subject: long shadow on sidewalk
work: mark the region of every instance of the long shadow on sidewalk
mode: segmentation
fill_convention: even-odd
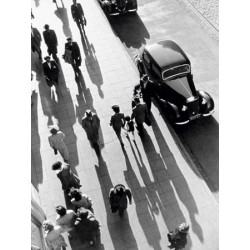
[[[124,172],[125,179],[128,186],[131,190],[136,209],[137,217],[142,228],[148,243],[151,246],[156,250],[160,250],[162,249],[160,245],[161,236],[159,230],[155,217],[154,213],[152,212],[153,208],[156,214],[157,212],[157,208],[152,206],[152,202],[148,201],[149,194],[147,188],[141,186],[137,178],[129,159],[127,153],[125,149],[123,151],[125,158],[127,168]],[[137,163],[140,169],[141,166],[139,162],[136,157]],[[133,150],[130,140],[129,141],[130,145],[132,150]],[[151,212],[150,214],[149,209]],[[150,177],[149,180],[150,182]],[[134,153],[135,156],[135,152]]]
[[[166,143],[164,138],[152,113],[151,120],[152,118],[152,128],[154,132],[160,150],[160,154],[157,153],[151,139],[147,133],[143,141],[143,145],[153,174],[155,179],[156,179],[164,185],[168,187],[169,191],[174,197],[174,191],[175,190],[179,198],[186,207],[189,213],[191,224],[191,229],[197,236],[202,243],[204,241],[202,228],[196,220],[195,215],[198,214],[198,209],[196,203],[190,190],[186,180],[179,168],[174,157]],[[184,218],[179,206],[176,198],[174,199],[171,205],[172,208],[180,219],[180,221],[177,220],[177,224],[182,222]],[[172,187],[170,183],[170,179],[174,185],[174,189]],[[187,241],[190,242],[190,240]]]
[[[99,64],[99,63],[95,54],[95,50],[93,45],[92,43],[90,44],[88,39],[86,35],[85,36],[81,36],[81,40],[82,42],[83,48],[85,55],[85,63],[88,73],[93,84],[94,84],[97,86],[99,95],[101,98],[104,98],[104,96],[101,86],[103,84],[103,80],[101,70]]]
[[[134,237],[129,221],[129,216],[126,211],[123,218],[120,218],[117,213],[113,215],[110,210],[109,197],[109,193],[110,189],[114,186],[111,180],[106,163],[102,158],[99,162],[99,166],[95,166],[96,171],[99,181],[105,205],[107,218],[107,225],[110,235],[114,248],[118,250],[133,249],[137,250],[138,249],[135,237]]]
[[[72,37],[72,33],[70,28],[69,25],[69,21],[67,13],[67,9],[65,8],[59,8],[54,12],[57,17],[61,20],[63,25],[62,28],[64,33],[66,37]]]
[[[140,17],[137,13],[130,13],[132,14],[125,15],[121,15],[109,17],[109,20],[111,24],[113,29],[120,39],[122,43],[125,43],[126,47],[130,48],[131,47],[138,49],[143,45],[141,44],[146,44],[146,39],[150,39],[150,35]]]

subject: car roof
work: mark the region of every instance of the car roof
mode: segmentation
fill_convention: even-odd
[[[181,48],[174,42],[170,40],[163,40],[165,41],[160,41],[155,43],[151,45],[146,46],[144,50],[148,52],[153,59],[159,66],[162,69],[166,69],[172,66],[176,66],[177,65],[186,63],[190,64],[190,62],[188,58]]]

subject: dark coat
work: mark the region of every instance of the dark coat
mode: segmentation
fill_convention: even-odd
[[[48,29],[50,30],[45,30],[43,33],[44,40],[47,46],[49,47],[53,46],[57,46],[58,44],[57,38],[56,34],[54,30]]]
[[[73,60],[76,60],[80,58],[81,60],[81,55],[79,47],[77,43],[76,42],[72,42],[72,45],[68,44],[70,43],[68,42],[66,43],[65,44],[65,49],[73,51],[72,52],[72,54],[71,55]]]
[[[72,6],[71,4],[71,8],[72,18],[75,20],[73,21],[77,20],[82,19],[82,18],[84,15],[84,13],[82,7],[80,3],[77,3],[75,7],[74,3]]]
[[[144,103],[137,104],[134,108],[133,107],[131,119],[134,119],[135,117],[135,122],[138,124],[143,124],[141,123],[145,122],[146,115],[148,114],[147,105]]]
[[[40,31],[39,33],[38,29],[32,27],[33,35],[31,32],[31,47],[33,52],[38,49],[40,49],[42,39],[41,36]]]
[[[125,210],[127,207],[128,202],[127,200],[127,196],[130,202],[132,201],[132,195],[130,190],[129,189],[125,189],[125,190],[122,195],[123,196],[118,195],[118,194],[115,190],[115,188],[111,188],[110,190],[109,197],[111,207],[117,207],[119,209]]]
[[[58,82],[58,78],[59,70],[57,63],[54,61],[52,60],[50,61],[51,65],[51,69],[49,66],[46,61],[45,63],[44,61],[43,66],[44,74],[47,81],[47,82],[49,81],[53,81]]]

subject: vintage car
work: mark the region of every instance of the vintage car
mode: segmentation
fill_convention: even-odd
[[[137,10],[137,0],[99,0],[99,2],[106,15],[113,15],[124,14],[128,12],[136,12]]]
[[[135,56],[134,59],[141,76],[146,73],[153,83],[154,89],[154,97],[161,105],[170,121],[171,122],[178,125],[185,124],[192,120],[205,116],[209,116],[213,114],[214,110],[214,102],[210,95],[204,91],[200,90],[196,90],[193,79],[193,76],[191,72],[191,63],[187,56],[179,46],[174,42],[170,40],[165,40],[146,46],[140,54]]]

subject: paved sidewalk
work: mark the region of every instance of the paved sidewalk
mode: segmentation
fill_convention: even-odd
[[[112,113],[111,105],[118,104],[121,108],[121,112],[131,115],[131,97],[133,86],[139,79],[134,66],[118,39],[113,33],[108,22],[95,1],[91,0],[77,1],[82,4],[87,20],[86,37],[82,41],[78,28],[72,19],[70,9],[71,1],[64,1],[65,9],[56,10],[55,4],[50,0],[39,1],[39,6],[33,8],[35,19],[32,24],[42,33],[44,24],[48,23],[56,32],[59,41],[58,54],[60,58],[64,51],[64,44],[68,36],[72,34],[74,40],[79,44],[83,60],[81,68],[82,76],[77,84],[72,67],[60,60],[62,70],[59,81],[59,88],[51,92],[45,81],[37,54],[32,54],[32,69],[37,75],[32,84],[33,89],[31,114],[32,142],[32,182],[39,192],[42,205],[49,219],[55,220],[55,205],[68,205],[68,201],[62,192],[60,182],[50,167],[57,160],[61,160],[59,155],[55,156],[48,142],[48,125],[57,124],[66,136],[66,141],[70,155],[70,164],[81,180],[82,191],[90,196],[94,202],[94,212],[101,225],[101,243],[96,249],[114,250],[155,249],[167,249],[167,232],[183,221],[187,221],[191,227],[185,249],[204,249],[215,250],[219,248],[218,237],[218,206],[198,171],[193,168],[193,164],[184,155],[181,151],[156,107],[152,106],[153,122],[152,127],[146,127],[147,132],[143,141],[136,134],[136,143],[127,140],[124,135],[125,150],[123,151],[113,130],[108,124]],[[94,151],[90,146],[85,133],[80,124],[82,116],[88,107],[94,110],[100,118],[103,144],[102,153],[103,160],[99,161]],[[123,183],[131,189],[133,197],[133,204],[129,206],[124,218],[120,219],[118,215],[109,213],[108,195],[109,189],[117,183]],[[82,247],[76,239],[69,242],[65,234],[70,250],[88,249],[87,245]],[[46,53],[46,45],[42,42],[43,57]]]

